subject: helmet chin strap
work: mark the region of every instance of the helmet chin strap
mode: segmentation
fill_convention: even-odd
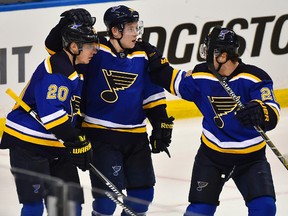
[[[216,59],[216,61],[218,64],[219,65],[216,70],[219,72],[223,64],[225,64],[229,59],[230,58],[226,57],[226,61],[222,63],[221,64],[218,60],[219,55]]]
[[[117,39],[116,40],[123,51],[124,52],[120,52],[119,55],[121,58],[125,58],[127,55],[127,49],[122,46],[121,40],[123,36],[122,32],[121,34],[121,37]]]
[[[220,63],[218,60],[218,58],[216,58],[216,62],[218,63],[218,67],[215,69],[219,72],[223,64],[224,63]],[[226,63],[226,62],[225,61],[225,63]]]
[[[121,31],[121,37],[117,39],[116,39],[120,47],[125,51],[125,49],[122,45],[121,41],[120,41],[123,37],[123,33]]]
[[[119,41],[123,38],[121,37],[120,39],[116,39],[120,47],[125,51],[125,49],[122,45],[121,41]]]
[[[75,65],[76,61],[76,57],[79,56],[82,50],[82,44],[77,44],[78,48],[78,53],[76,54],[72,53],[71,49],[70,51],[70,45],[67,50],[67,48],[64,49],[67,51],[72,55],[73,59],[72,60],[72,64],[74,68],[76,64]]]

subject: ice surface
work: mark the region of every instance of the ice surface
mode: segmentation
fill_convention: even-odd
[[[193,161],[199,145],[201,130],[201,118],[191,118],[193,119],[176,120],[173,132],[173,140],[169,150],[172,157],[169,159],[165,153],[153,155],[154,164],[157,181],[155,188],[154,204],[150,207],[149,215],[158,216],[162,215],[173,216],[183,215],[183,213],[188,204],[188,194]],[[2,150],[0,153],[0,216],[13,216],[20,215],[20,211],[21,207],[18,203],[14,181],[9,169],[9,160],[8,151]],[[277,197],[277,216],[288,216],[288,172],[279,160],[274,154],[268,146],[267,149],[267,156],[271,165]],[[220,198],[220,205],[217,209],[215,216],[241,216],[248,215],[244,202],[234,183],[230,180],[225,185]],[[278,149],[283,154],[288,153],[288,139],[287,135],[288,131],[288,108],[281,110],[281,118],[277,128],[267,134]],[[85,189],[85,196],[86,202],[83,207],[83,216],[91,216],[91,204],[92,200],[90,192],[90,182],[88,172],[79,171],[81,176],[81,180],[82,184]],[[121,210],[118,206],[115,215],[118,215]]]

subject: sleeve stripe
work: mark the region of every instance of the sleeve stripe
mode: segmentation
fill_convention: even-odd
[[[179,91],[179,85],[182,79],[183,72],[184,73],[186,73],[186,71],[178,70],[180,71],[174,70],[173,72],[173,76],[171,81],[171,85],[173,83],[174,86],[171,86],[171,92],[172,94],[177,96],[181,98],[182,98],[182,97]],[[175,77],[174,75],[175,73]],[[172,91],[173,89],[173,93]]]
[[[164,90],[163,92],[162,92],[155,94],[152,95],[143,101],[143,105],[145,106],[147,104],[157,100],[162,99],[166,97],[165,94]]]
[[[58,119],[55,121],[51,122],[47,124],[45,124],[45,128],[48,130],[54,127],[64,123],[64,122],[68,121],[69,118],[68,115],[67,115],[63,116],[64,117]]]
[[[63,110],[58,110],[58,111],[46,116],[41,118],[41,121],[45,124],[49,123],[50,121],[54,121],[54,120],[66,115],[66,112],[62,109]]]
[[[155,107],[159,105],[166,104],[166,99],[160,99],[162,100],[158,100],[154,102],[152,102],[150,103],[145,105],[145,106],[142,107],[145,109],[147,109]]]

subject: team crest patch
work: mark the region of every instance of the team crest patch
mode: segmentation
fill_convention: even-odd
[[[138,77],[138,74],[134,74],[130,73],[103,69],[102,71],[104,75],[106,81],[109,88],[109,89],[102,91],[101,96],[101,98],[105,101],[109,103],[113,103],[117,101],[118,100],[118,96],[117,91],[124,90],[128,88],[135,82],[137,77]]]
[[[121,166],[112,166],[113,171],[114,170],[113,174],[114,176],[118,176],[119,171],[121,170]]]
[[[208,182],[198,181],[197,180],[198,188],[197,186],[197,191],[202,191],[203,187],[204,189],[208,184]]]
[[[208,96],[210,103],[215,114],[214,119],[214,121],[217,126],[217,127],[222,128],[224,127],[224,123],[222,119],[222,116],[226,115],[233,111],[237,106],[236,102],[230,97],[212,97]],[[240,98],[239,96],[238,98]]]
[[[37,194],[38,192],[39,194],[40,184],[36,184],[32,185],[32,186],[34,190],[33,192]]]

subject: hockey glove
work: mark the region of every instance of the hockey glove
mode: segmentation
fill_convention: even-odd
[[[139,38],[137,42],[146,53],[148,57],[148,59],[150,63],[154,61],[154,60],[161,59],[162,57],[162,53],[154,46],[149,43],[144,41],[140,38]]]
[[[65,142],[64,145],[69,151],[72,163],[83,171],[84,171],[90,168],[90,164],[92,160],[92,148],[91,143],[87,140],[85,136],[78,136],[79,140],[76,140],[72,142]]]
[[[169,157],[170,158],[171,157],[169,152],[168,149],[169,146],[171,142],[172,133],[174,117],[170,117],[166,119],[161,119],[160,121],[156,122],[153,123],[153,129],[150,138],[150,142],[152,149],[152,153],[159,153],[163,151],[165,151]]]
[[[167,66],[169,66],[168,60],[167,59],[163,57],[162,53],[154,46],[149,43],[142,40],[143,39],[138,39],[138,43],[141,47],[146,53],[148,57],[149,63],[149,68],[152,73],[159,71],[160,71]]]
[[[245,105],[245,108],[237,110],[235,115],[236,117],[240,122],[243,126],[248,127],[259,126],[263,129],[265,129],[265,122],[269,122],[269,116],[267,106],[262,101],[258,100],[254,100],[252,101],[251,101]]]
[[[73,9],[63,12],[60,16],[62,17],[60,21],[63,25],[67,24],[71,22],[72,23],[81,24],[85,25],[92,26],[94,25],[96,21],[96,17],[92,17],[88,11],[82,8],[76,8],[78,9]]]

